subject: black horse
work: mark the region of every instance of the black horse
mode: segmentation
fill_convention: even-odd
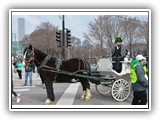
[[[54,71],[58,71],[60,73],[67,72],[71,73],[80,74],[90,75],[90,67],[89,63],[85,60],[79,58],[75,58],[67,60],[62,61],[61,63],[57,65],[56,63],[57,59],[52,57],[47,60],[48,61],[43,61],[46,59],[47,55],[47,54],[39,50],[34,48],[30,45],[28,49],[31,49],[28,51],[32,51],[32,57],[35,64],[38,69],[38,72],[43,83],[45,83],[47,94],[47,98],[45,102],[45,104],[50,104],[53,100],[54,102],[55,98],[53,88],[53,81],[56,80],[61,81],[73,79],[73,76],[72,76],[65,74],[59,74],[56,72]],[[82,95],[81,95],[80,99],[86,101],[87,101],[90,99],[91,95],[90,90],[90,86],[89,79],[80,77],[79,80],[81,82],[83,89]],[[27,49],[25,49],[24,53],[26,57],[29,54]],[[45,62],[45,65],[42,66],[42,64]],[[57,67],[58,66],[60,67]]]

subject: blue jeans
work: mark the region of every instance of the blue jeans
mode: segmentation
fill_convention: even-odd
[[[28,81],[28,76],[30,80],[30,84],[32,87],[32,71],[30,72],[25,72],[25,85],[27,85]]]

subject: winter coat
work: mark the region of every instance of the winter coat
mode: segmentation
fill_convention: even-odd
[[[133,91],[142,91],[147,89],[148,87],[148,81],[145,77],[145,72],[143,67],[141,63],[137,60],[133,60],[131,64],[131,75],[130,74],[131,78],[132,87]],[[135,81],[132,80],[134,75],[133,74],[134,72],[132,70],[135,70],[135,72],[137,80]]]
[[[128,51],[125,45],[121,44],[121,56],[124,57],[125,57]],[[113,47],[112,51],[112,55],[113,55],[116,49],[116,45],[115,47]]]

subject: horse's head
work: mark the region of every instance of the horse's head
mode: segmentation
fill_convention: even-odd
[[[51,56],[53,56],[55,52],[55,51],[56,50],[52,49],[48,52],[48,54],[45,53],[38,49],[32,47],[32,45],[28,45],[30,46],[24,49],[24,59],[26,60],[30,60],[34,61],[35,65],[36,63],[41,64],[42,61],[48,56],[52,57],[50,58],[52,59],[49,59],[53,61],[57,59]]]
[[[32,59],[38,62],[42,62],[43,60],[47,55],[47,54],[41,51],[40,50],[33,47],[31,46],[33,45],[30,45],[24,49],[24,59],[26,60],[32,58],[34,58]]]
[[[24,59],[23,63],[25,66],[26,68],[26,66],[30,67],[28,66],[32,67],[35,57],[34,54],[34,48],[33,50],[32,45],[29,45],[29,47],[26,47],[24,50],[23,55],[23,59]]]
[[[23,56],[24,60],[29,62],[32,61],[33,61],[34,57],[34,48],[33,50],[32,45],[29,45],[29,47],[26,47],[24,50],[24,54],[23,52],[24,55]]]

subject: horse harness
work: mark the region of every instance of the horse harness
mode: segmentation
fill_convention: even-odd
[[[74,73],[81,72],[84,74],[88,74],[90,72],[89,69],[86,68],[90,68],[89,65],[89,64],[86,60],[79,58],[79,65],[78,70]],[[83,62],[84,68],[85,69],[81,70],[81,64],[80,60]]]
[[[61,59],[56,59],[55,64],[56,67],[55,68],[47,66],[46,65],[46,64],[52,56],[51,52],[50,51],[46,57],[45,57],[41,63],[37,62],[41,65],[37,68],[37,72],[40,73],[38,71],[44,67],[55,71],[61,72],[65,72],[67,71],[60,70],[60,65],[61,67],[62,63]],[[77,71],[73,72],[73,75],[78,73],[81,72],[86,75],[90,72],[89,69],[86,68],[90,68],[89,65],[89,63],[87,61],[80,58],[78,58],[79,62],[78,68]],[[83,68],[82,70],[81,67],[81,60],[82,62],[84,67]],[[58,77],[58,74],[56,74],[55,79]],[[34,52],[34,49],[33,50]]]
[[[38,71],[44,67],[44,66],[52,56],[51,51],[49,53],[45,58],[40,64],[41,65],[37,68],[37,72]]]
[[[34,52],[31,50],[27,49],[27,58],[25,58],[25,61],[24,61],[26,65],[26,67],[32,67],[32,63],[34,59],[33,55],[34,57]]]

